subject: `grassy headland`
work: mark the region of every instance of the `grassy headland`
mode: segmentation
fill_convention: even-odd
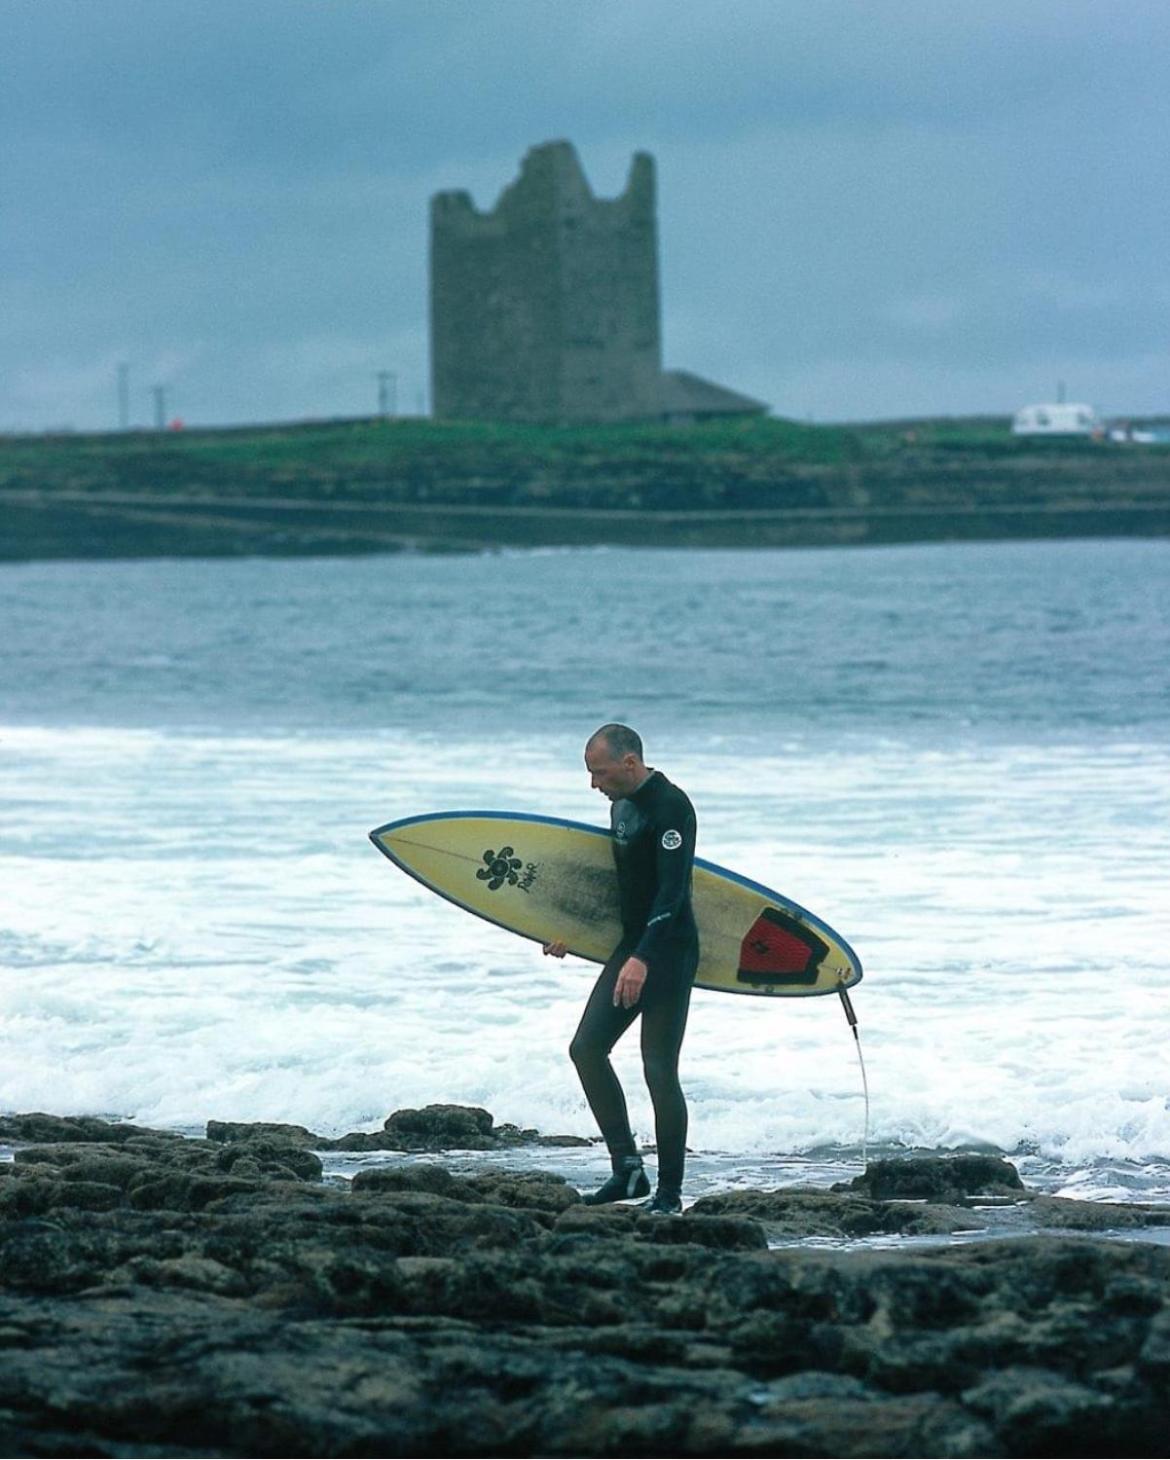
[[[412,547],[433,550],[591,543],[730,546],[880,543],[960,538],[1170,534],[1170,446],[1014,438],[1002,418],[933,419],[821,427],[771,417],[700,424],[545,427],[377,418],[206,430],[0,437],[0,559],[204,554],[369,552]]]

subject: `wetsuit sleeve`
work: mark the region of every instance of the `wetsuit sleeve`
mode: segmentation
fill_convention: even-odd
[[[696,838],[696,821],[692,808],[686,807],[664,807],[654,818],[657,889],[642,935],[633,954],[651,967],[656,954],[673,933],[676,919],[689,900]]]

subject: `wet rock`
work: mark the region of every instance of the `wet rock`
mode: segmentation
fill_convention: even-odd
[[[66,1142],[96,1142],[104,1144],[117,1144],[142,1136],[143,1128],[126,1123],[113,1123],[94,1117],[62,1117],[40,1113],[0,1117],[0,1141],[7,1142],[51,1143]],[[160,1141],[182,1143],[183,1138],[175,1132],[152,1131],[151,1137]]]
[[[1149,1325],[1146,1336],[1138,1357],[1138,1363],[1143,1373],[1158,1384],[1170,1384],[1170,1305],[1157,1313]]]
[[[318,1151],[374,1152],[437,1152],[456,1149],[469,1150],[504,1149],[523,1146],[588,1147],[594,1143],[587,1138],[568,1135],[543,1135],[535,1129],[524,1129],[508,1123],[496,1125],[490,1112],[478,1107],[437,1104],[418,1109],[406,1108],[388,1115],[381,1130],[370,1132],[350,1132],[338,1137],[319,1136],[302,1126],[264,1122],[246,1123],[211,1121],[207,1124],[207,1140],[221,1144],[270,1140]]]
[[[389,1192],[426,1192],[466,1202],[478,1203],[484,1199],[477,1187],[471,1182],[457,1178],[441,1166],[428,1163],[401,1167],[379,1167],[357,1172],[353,1178],[351,1190],[362,1195]]]
[[[685,1215],[672,1217],[642,1216],[637,1234],[640,1240],[664,1244],[686,1243],[717,1251],[747,1251],[767,1249],[767,1236],[759,1223],[735,1217],[696,1215],[688,1211]]]
[[[271,1139],[252,1139],[223,1147],[206,1141],[189,1141],[135,1128],[133,1134],[118,1142],[96,1140],[97,1134],[113,1130],[107,1123],[93,1122],[87,1128],[88,1140],[76,1141],[76,1122],[66,1122],[55,1128],[61,1139],[53,1144],[24,1146],[15,1150],[10,1179],[0,1187],[0,1214],[22,1217],[47,1213],[58,1207],[106,1210],[125,1205],[154,1210],[197,1210],[235,1195],[257,1192],[265,1182],[320,1182],[323,1170],[318,1156],[303,1148]],[[46,1127],[39,1119],[28,1127],[45,1133]]]
[[[321,1161],[314,1153],[297,1145],[274,1139],[252,1139],[231,1146],[215,1155],[214,1161],[216,1169],[253,1179],[268,1177],[278,1180],[321,1181],[323,1169]]]
[[[563,1233],[580,1233],[605,1237],[621,1236],[637,1242],[665,1245],[689,1244],[714,1250],[748,1250],[767,1249],[767,1237],[758,1223],[740,1218],[686,1214],[681,1216],[657,1216],[627,1206],[590,1207],[574,1205],[563,1211],[556,1221],[556,1231]]]
[[[953,1207],[880,1202],[834,1191],[791,1188],[772,1192],[742,1191],[716,1194],[699,1199],[688,1211],[696,1215],[726,1215],[752,1219],[762,1225],[771,1239],[813,1237],[852,1239],[880,1234],[927,1235],[959,1231],[971,1227],[971,1213]]]
[[[969,1185],[985,1190],[986,1172],[938,1181],[936,1190],[962,1194],[953,1205],[865,1191],[740,1193],[703,1200],[681,1217],[655,1218],[637,1208],[587,1208],[564,1180],[542,1173],[492,1170],[468,1177],[413,1157],[359,1173],[350,1187],[324,1184],[302,1128],[238,1127],[205,1142],[118,1135],[36,1122],[22,1128],[37,1135],[0,1180],[0,1453],[131,1455],[595,1454],[920,1456],[1163,1454],[1165,1393],[1170,1374],[1170,1249],[1150,1244],[1039,1236],[964,1245],[847,1252],[765,1245],[765,1231],[846,1237],[972,1220]],[[396,1125],[393,1139],[506,1140],[487,1114],[435,1106]],[[1073,1225],[1064,1203],[1040,1216]]]
[[[314,1144],[314,1149],[361,1152],[393,1151],[400,1152],[407,1149],[399,1138],[386,1130],[381,1130],[374,1132],[352,1132],[337,1138],[319,1138]]]
[[[509,1146],[531,1145],[549,1147],[586,1148],[597,1144],[596,1140],[588,1138],[565,1134],[544,1135],[535,1129],[521,1128],[505,1123],[494,1127],[493,1134],[501,1144]]]
[[[1028,1215],[1031,1222],[1040,1227],[1086,1232],[1099,1232],[1146,1227],[1162,1227],[1170,1225],[1170,1209],[1131,1204],[1079,1201],[1070,1199],[1037,1195],[1031,1198]]]
[[[108,1210],[122,1204],[125,1195],[119,1187],[101,1182],[79,1181],[67,1183],[60,1180],[40,1176],[35,1167],[29,1177],[6,1182],[0,1189],[0,1217],[17,1219],[47,1214],[57,1207],[85,1210]]]
[[[1113,1450],[1117,1403],[1111,1395],[1049,1370],[1013,1366],[998,1372],[963,1393],[964,1406],[991,1421],[995,1432],[1012,1434],[1020,1452],[1031,1455],[1099,1456]]]
[[[418,1109],[401,1109],[387,1117],[384,1127],[387,1133],[398,1141],[401,1149],[436,1151],[454,1149],[480,1150],[492,1148],[496,1143],[493,1137],[494,1120],[490,1112],[481,1108],[437,1104]]]
[[[562,1178],[549,1173],[529,1172],[491,1172],[471,1177],[466,1184],[484,1199],[503,1206],[558,1214],[580,1203],[580,1194]]]
[[[303,1148],[321,1149],[322,1138],[302,1126],[290,1124],[262,1122],[238,1123],[211,1120],[206,1123],[206,1138],[213,1143],[228,1144],[239,1142],[272,1141]]]
[[[835,1185],[834,1191],[852,1191],[879,1201],[924,1199],[935,1204],[961,1204],[965,1199],[984,1194],[1023,1193],[1023,1184],[1015,1167],[1003,1158],[979,1155],[882,1160],[870,1163],[865,1172],[848,1183]]]
[[[211,1258],[192,1255],[161,1259],[138,1256],[112,1274],[115,1280],[152,1287],[180,1288],[239,1297],[249,1290],[243,1275],[223,1263]]]
[[[447,1104],[433,1104],[420,1109],[407,1108],[394,1112],[385,1120],[383,1132],[364,1136],[358,1132],[341,1138],[331,1144],[338,1149],[374,1149],[361,1142],[378,1140],[404,1151],[491,1150],[531,1145],[583,1147],[593,1144],[588,1139],[572,1136],[545,1136],[535,1130],[523,1129],[511,1124],[496,1125],[491,1113],[481,1108]]]
[[[161,1174],[147,1173],[132,1183],[127,1194],[130,1204],[139,1210],[170,1211],[199,1211],[233,1196],[254,1194],[259,1191],[261,1182],[242,1179],[175,1172],[162,1172]]]

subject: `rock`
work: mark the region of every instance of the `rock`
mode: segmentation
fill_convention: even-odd
[[[398,1167],[377,1167],[357,1172],[352,1180],[352,1191],[364,1195],[373,1193],[422,1191],[476,1204],[484,1199],[472,1182],[457,1178],[440,1166],[430,1163]]]
[[[247,1292],[247,1286],[242,1276],[230,1267],[211,1258],[186,1255],[160,1260],[143,1257],[134,1259],[114,1275],[124,1277],[127,1281],[154,1287],[173,1287],[236,1296]]]
[[[228,1146],[161,1137],[155,1132],[137,1130],[119,1143],[99,1142],[97,1124],[88,1127],[89,1141],[76,1142],[76,1123],[70,1121],[56,1129],[63,1139],[52,1145],[26,1146],[15,1150],[10,1179],[0,1189],[0,1213],[22,1217],[46,1213],[57,1208],[107,1210],[127,1204],[141,1210],[195,1211],[237,1195],[257,1192],[266,1181],[320,1182],[322,1165],[312,1152],[291,1144],[253,1139]],[[39,1119],[23,1128],[46,1131]]]
[[[744,1251],[767,1249],[767,1236],[759,1223],[741,1218],[699,1215],[689,1211],[682,1216],[664,1217],[645,1215],[640,1217],[637,1235],[641,1240],[664,1244],[681,1243],[694,1244],[711,1250]]]
[[[128,1191],[129,1203],[141,1211],[197,1212],[232,1196],[254,1194],[262,1188],[260,1181],[174,1172],[155,1173],[149,1172],[134,1181]]]
[[[434,1104],[420,1110],[408,1108],[391,1113],[381,1130],[371,1132],[355,1131],[336,1137],[321,1136],[300,1125],[261,1122],[243,1123],[208,1121],[206,1129],[208,1141],[225,1145],[241,1142],[271,1141],[313,1150],[432,1152],[455,1149],[504,1149],[526,1145],[584,1147],[594,1144],[590,1139],[566,1135],[544,1136],[534,1129],[523,1129],[509,1123],[496,1125],[490,1113],[478,1107]]]
[[[972,1176],[944,1172],[931,1190],[962,1194],[953,1206],[860,1190],[741,1192],[705,1199],[680,1217],[656,1218],[636,1208],[586,1208],[568,1183],[547,1173],[495,1170],[460,1176],[432,1159],[363,1170],[350,1185],[324,1185],[302,1127],[237,1126],[206,1142],[168,1138],[36,1117],[20,1128],[35,1136],[0,1182],[0,1454],[134,1455],[547,1454],[928,1456],[1157,1454],[1165,1452],[1165,1394],[1170,1375],[1170,1249],[1152,1244],[1045,1235],[962,1245],[845,1252],[794,1246],[768,1251],[764,1230],[856,1236],[967,1220]],[[486,1113],[433,1106],[397,1122],[392,1139],[506,1139]],[[1038,1198],[1019,1210],[1072,1225],[1075,1214]],[[905,1180],[881,1178],[876,1190],[905,1190]]]
[[[467,1185],[485,1199],[504,1206],[558,1214],[580,1203],[580,1194],[561,1177],[541,1172],[504,1172],[481,1173],[470,1178]]]
[[[570,1136],[543,1136],[536,1130],[523,1129],[511,1124],[496,1125],[491,1113],[481,1108],[446,1104],[433,1104],[420,1109],[402,1109],[387,1116],[382,1133],[354,1133],[333,1143],[338,1149],[377,1149],[394,1148],[406,1151],[483,1150],[531,1145],[580,1147],[594,1144],[586,1138]],[[374,1140],[391,1144],[373,1145]]]
[[[596,1144],[594,1139],[564,1134],[560,1135],[543,1135],[535,1129],[519,1128],[512,1124],[504,1123],[494,1126],[492,1133],[501,1144],[509,1146],[532,1145],[551,1147],[585,1148]]]
[[[0,1216],[7,1218],[21,1218],[45,1214],[60,1206],[74,1210],[108,1210],[122,1204],[125,1195],[119,1187],[102,1182],[84,1181],[67,1182],[40,1177],[33,1167],[30,1179],[10,1181],[0,1188]]]
[[[322,1139],[315,1143],[315,1149],[347,1151],[401,1151],[408,1149],[398,1137],[384,1130],[373,1132],[352,1132],[338,1138]]]
[[[384,1128],[391,1137],[399,1141],[404,1150],[490,1149],[495,1144],[492,1134],[494,1121],[489,1111],[476,1107],[436,1104],[420,1109],[402,1109],[387,1117]]]
[[[280,1180],[321,1181],[323,1172],[322,1163],[314,1153],[297,1144],[277,1139],[260,1139],[252,1138],[232,1145],[215,1156],[216,1169],[254,1178],[265,1176]]]
[[[126,1123],[112,1123],[93,1117],[61,1117],[39,1113],[0,1117],[0,1142],[32,1142],[44,1144],[64,1142],[75,1143],[97,1142],[104,1144],[117,1144],[143,1136],[143,1128]],[[148,1134],[156,1140],[181,1143],[184,1138],[173,1132],[152,1131]]]
[[[1143,1373],[1156,1383],[1164,1385],[1170,1382],[1170,1305],[1158,1312],[1149,1325],[1138,1359],[1139,1365]]]
[[[833,1191],[852,1191],[879,1201],[898,1199],[921,1199],[940,1204],[961,1204],[965,1199],[983,1194],[1024,1193],[1023,1184],[1015,1167],[1003,1158],[979,1155],[884,1160],[870,1163],[865,1172],[851,1181],[834,1187]]]
[[[998,1372],[962,1394],[963,1405],[991,1421],[996,1432],[1012,1434],[1017,1452],[1029,1455],[1071,1455],[1094,1456],[1110,1453],[1113,1449],[1116,1402],[1112,1396],[1048,1370],[1013,1366]]]
[[[1030,1204],[1029,1219],[1038,1226],[1075,1231],[1094,1231],[1098,1232],[1145,1227],[1162,1227],[1170,1225],[1170,1210],[1165,1207],[1156,1208],[1135,1204],[1078,1201],[1066,1198],[1034,1196]]]
[[[790,1188],[777,1191],[738,1191],[703,1197],[690,1208],[691,1215],[734,1215],[752,1219],[762,1225],[772,1239],[783,1237],[798,1239],[812,1237],[858,1238],[883,1233],[918,1235],[953,1232],[971,1226],[970,1214],[955,1207],[906,1205],[879,1202],[844,1193],[814,1189]]]
[[[304,1148],[320,1149],[323,1139],[302,1126],[289,1124],[261,1122],[241,1123],[210,1120],[206,1126],[206,1136],[209,1141],[221,1144],[229,1144],[238,1142],[275,1141],[281,1144]]]

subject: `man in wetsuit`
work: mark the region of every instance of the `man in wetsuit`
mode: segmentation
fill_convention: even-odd
[[[614,1045],[640,1013],[644,1071],[655,1114],[659,1184],[647,1210],[658,1215],[680,1213],[688,1113],[678,1077],[678,1061],[700,949],[691,900],[691,883],[696,831],[696,817],[688,797],[659,772],[644,765],[642,741],[630,727],[610,723],[598,729],[586,744],[585,761],[593,787],[612,801],[611,821],[622,925],[622,937],[596,982],[569,1051],[610,1154],[614,1174],[584,1201],[592,1206],[648,1195],[650,1186],[630,1130],[625,1097],[608,1057]],[[562,958],[566,945],[556,942],[545,945],[545,953]]]

